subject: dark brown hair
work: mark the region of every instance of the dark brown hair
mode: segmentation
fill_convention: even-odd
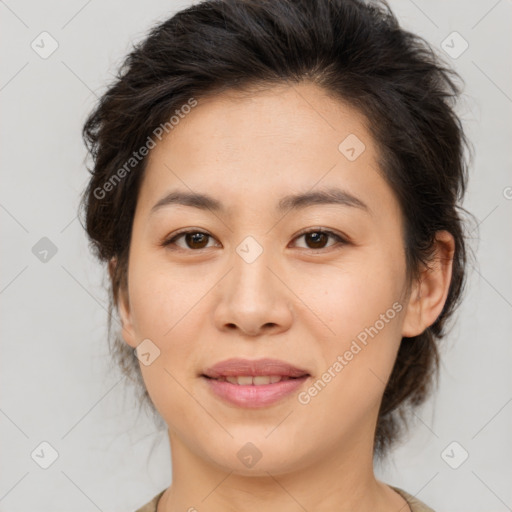
[[[402,339],[396,361],[382,400],[375,434],[374,453],[378,458],[385,454],[407,424],[407,410],[424,402],[437,376],[439,357],[437,342],[445,335],[446,323],[460,301],[465,279],[466,249],[460,203],[466,187],[467,169],[465,150],[468,145],[454,107],[460,92],[459,77],[431,48],[425,40],[402,29],[386,3],[353,0],[209,0],[190,6],[154,27],[142,42],[134,46],[111,84],[84,125],[83,136],[93,162],[90,181],[80,204],[85,211],[85,228],[96,256],[103,262],[117,261],[110,266],[109,338],[114,355],[124,372],[137,383],[144,401],[154,410],[142,380],[138,361],[133,351],[117,333],[112,339],[112,313],[118,304],[119,289],[127,290],[127,268],[133,217],[147,158],[141,158],[127,168],[126,163],[173,114],[194,99],[229,90],[248,91],[255,87],[310,81],[363,113],[379,150],[381,171],[392,188],[401,206],[404,221],[407,270],[411,278],[417,277],[421,265],[431,261],[435,233],[439,230],[448,230],[455,238],[453,271],[448,297],[443,310],[433,325],[414,338]]]

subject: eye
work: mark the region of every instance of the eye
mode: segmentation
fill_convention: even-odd
[[[209,248],[208,243],[210,238],[214,238],[210,234],[196,230],[183,231],[162,242],[161,245],[165,247],[173,245],[183,250],[191,249],[196,250]],[[327,247],[331,247],[337,243],[342,244],[348,243],[346,239],[332,231],[319,229],[314,229],[302,233],[295,238],[294,241],[304,237],[310,246],[303,247],[307,249],[322,249],[326,248],[326,243],[330,238],[336,241]],[[183,237],[185,246],[175,243]]]
[[[306,243],[313,245],[308,247],[304,247],[307,249],[322,249],[326,248],[325,244],[329,238],[334,239],[341,245],[348,242],[341,236],[331,231],[327,230],[318,229],[315,229],[304,232],[296,237],[295,240],[305,237]],[[331,247],[337,243],[335,243],[326,247]]]
[[[186,250],[187,249],[193,249],[195,250],[207,248],[208,238],[213,238],[207,233],[195,230],[190,230],[188,231],[184,231],[166,240],[162,244],[162,246],[177,245],[178,248]],[[185,247],[176,244],[177,239],[178,240],[184,237],[185,243]]]

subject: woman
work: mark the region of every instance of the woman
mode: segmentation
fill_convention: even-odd
[[[139,511],[175,512],[179,510],[352,511],[425,511],[432,510],[405,491],[375,479],[373,459],[385,457],[405,426],[408,412],[427,398],[438,366],[437,344],[463,290],[466,252],[459,206],[466,186],[465,137],[452,105],[459,92],[451,75],[422,39],[401,29],[386,4],[368,4],[358,0],[212,0],[190,6],[159,25],[132,52],[84,126],[84,136],[94,163],[83,199],[87,232],[97,256],[108,264],[111,280],[111,310],[119,314],[120,334],[114,338],[114,352],[125,372],[137,381],[144,399],[164,420],[168,429],[172,457],[173,483]]]

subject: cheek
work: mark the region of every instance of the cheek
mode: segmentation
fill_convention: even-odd
[[[328,402],[345,402],[346,407],[365,408],[370,407],[379,400],[394,363],[401,339],[401,323],[405,305],[400,302],[402,288],[405,281],[405,270],[399,257],[388,258],[384,252],[376,256],[376,251],[370,251],[366,257],[360,257],[333,271],[316,281],[317,291],[309,295],[311,308],[319,313],[333,331],[322,343],[321,348],[326,371],[331,367],[331,373],[336,375],[322,399]]]
[[[305,411],[313,411],[318,421],[333,422],[348,429],[365,424],[365,418],[376,413],[394,364],[401,339],[400,328],[402,306],[396,299],[389,287],[370,281],[361,289],[361,280],[345,278],[338,283],[344,287],[317,298],[317,307],[322,306],[334,320],[329,325],[335,333],[328,339],[324,339],[319,345],[322,360],[321,373],[312,380],[311,385],[299,399],[299,403],[305,404]]]
[[[401,300],[405,271],[392,259],[377,258],[373,256],[358,255],[353,261],[345,260],[342,265],[335,267],[330,267],[312,277],[306,278],[303,282],[301,296],[307,298],[303,301],[331,328],[330,336],[341,341],[355,337],[366,328],[375,324],[393,305]],[[393,329],[398,322],[398,309],[403,309],[404,305],[391,309],[385,319],[392,317],[393,322],[386,322],[386,330],[393,323]]]
[[[145,337],[165,340],[172,335],[172,331],[179,327],[179,322],[199,299],[202,290],[200,284],[196,284],[192,281],[184,279],[184,275],[175,269],[170,272],[164,272],[152,269],[152,265],[138,264],[134,260],[134,269],[130,276],[129,287],[132,315],[135,327],[139,334]]]
[[[205,294],[211,286],[206,279],[194,277],[193,273],[172,269],[167,272],[151,270],[151,265],[140,264],[131,275],[130,292],[131,308],[135,331],[140,341],[147,338],[153,341],[160,351],[158,364],[172,372],[184,372],[183,362],[194,364],[194,354],[197,350],[197,340],[201,339],[200,330],[204,325],[204,320],[207,316]]]
[[[138,274],[134,271],[130,285],[130,295],[134,325],[139,341],[150,339],[158,349],[158,357],[148,366],[140,365],[141,371],[147,391],[160,414],[168,421],[186,407],[190,397],[183,389],[189,387],[188,379],[192,379],[192,375],[186,373],[186,370],[195,365],[198,350],[196,340],[200,339],[199,329],[202,324],[196,320],[206,315],[200,299],[204,292],[201,285],[189,281],[188,287],[180,278],[173,275],[165,275],[161,272],[146,272]]]

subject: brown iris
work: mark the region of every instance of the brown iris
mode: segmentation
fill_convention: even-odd
[[[309,237],[311,239],[314,245],[312,248],[321,248],[324,246],[328,239],[328,235],[325,233],[317,231],[318,232],[314,232],[306,233],[304,234],[306,241]]]
[[[188,246],[195,249],[202,249],[207,245],[209,236],[208,234],[198,232],[196,233],[189,233],[185,234],[185,239]]]

